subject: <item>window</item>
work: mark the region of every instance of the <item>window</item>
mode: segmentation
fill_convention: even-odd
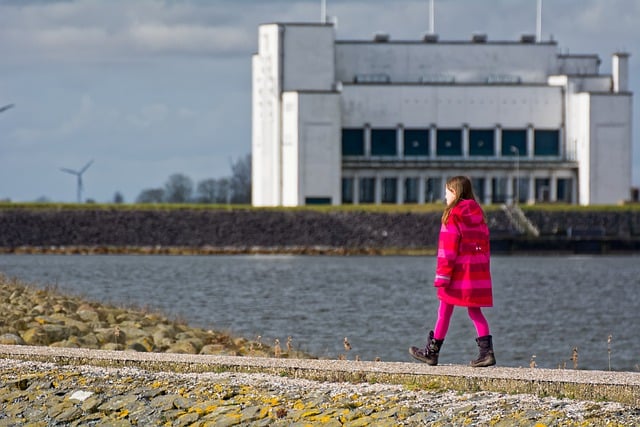
[[[404,182],[404,203],[418,203],[418,178],[406,178]]]
[[[485,179],[483,178],[471,178],[472,188],[475,195],[477,199],[480,203],[483,203],[485,199]]]
[[[439,129],[437,132],[437,156],[462,156],[461,130],[457,129]]]
[[[364,129],[342,129],[342,156],[360,156],[364,155]]]
[[[305,200],[305,204],[308,205],[330,205],[331,203],[331,197],[306,197]]]
[[[397,203],[397,178],[382,178],[382,203]]]
[[[354,178],[342,178],[342,203],[346,204],[350,204],[354,202]]]
[[[561,202],[570,203],[572,202],[572,178],[559,178],[557,181],[557,201]]]
[[[396,129],[371,129],[371,156],[397,156]]]
[[[404,129],[404,156],[429,156],[429,130],[409,129]]]
[[[548,202],[550,199],[550,179],[546,178],[535,178],[535,197],[536,201],[541,202]]]
[[[527,154],[527,130],[502,130],[502,148],[501,152],[502,156],[517,156],[515,155],[524,156]]]
[[[359,185],[359,203],[375,203],[375,178],[360,178]]]
[[[426,182],[425,195],[425,201],[430,203],[439,201],[444,200],[442,178],[427,178]]]
[[[469,156],[494,156],[494,130],[469,130]]]
[[[534,156],[557,156],[560,154],[559,149],[559,130],[534,130]]]
[[[498,178],[492,178],[492,203],[505,203],[507,199],[507,178],[502,177]]]
[[[513,179],[513,200],[519,203],[525,203],[528,199],[529,187],[528,182],[528,178],[524,177],[517,177]]]

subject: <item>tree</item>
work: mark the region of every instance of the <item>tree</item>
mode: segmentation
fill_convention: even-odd
[[[120,204],[124,203],[124,196],[118,191],[114,194],[113,203],[116,204]]]
[[[231,203],[231,194],[230,190],[231,186],[231,178],[221,178],[219,179],[206,179],[198,183],[196,192],[197,196],[197,201],[200,203],[215,203],[222,204]]]
[[[188,177],[186,175],[177,173],[170,176],[165,185],[165,201],[169,203],[186,203],[192,200],[193,188],[193,181]]]
[[[146,189],[142,191],[136,199],[136,203],[162,203],[164,200],[164,190],[161,188],[156,188],[154,189]]]
[[[217,184],[218,192],[216,196],[215,202],[220,204],[227,203],[231,202],[231,178],[221,178],[217,180]]]
[[[243,157],[239,158],[236,162],[231,165],[232,174],[231,181],[231,203],[251,203],[251,155],[248,154]]]

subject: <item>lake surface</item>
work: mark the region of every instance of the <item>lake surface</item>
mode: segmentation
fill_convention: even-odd
[[[252,339],[259,335],[270,345],[276,337],[283,344],[290,335],[295,347],[324,358],[336,358],[345,353],[342,343],[347,336],[353,347],[346,357],[353,360],[357,354],[362,360],[411,361],[406,349],[411,345],[424,345],[426,335],[435,322],[438,303],[432,283],[435,266],[435,257],[321,256],[256,255],[212,256],[0,255],[0,272],[40,286],[55,285],[60,291],[107,303],[148,308],[185,321],[194,326],[225,331]],[[529,366],[532,357],[540,368],[573,367],[572,349],[578,347],[578,368],[608,370],[610,361],[612,370],[640,371],[640,340],[638,334],[640,299],[640,256],[599,256],[492,256],[495,307],[484,310],[492,330],[497,361],[502,366]],[[456,308],[440,357],[440,364],[465,364],[476,356],[475,330],[464,308]]]

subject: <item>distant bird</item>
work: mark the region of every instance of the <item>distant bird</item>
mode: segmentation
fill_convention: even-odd
[[[5,111],[15,106],[13,105],[15,104],[10,104],[0,107],[0,113]]]
[[[82,204],[82,188],[83,190],[82,177],[83,173],[90,167],[94,160],[90,160],[81,170],[77,171],[65,168],[60,168],[61,171],[77,176],[77,202]]]
[[[352,347],[347,337],[344,337],[344,339],[343,343],[345,351],[347,351],[351,350]]]

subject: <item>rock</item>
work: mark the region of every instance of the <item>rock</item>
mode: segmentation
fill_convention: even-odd
[[[0,335],[0,344],[5,345],[25,345],[26,343],[23,339],[23,338],[18,335],[10,333],[5,333],[7,334]]]
[[[36,345],[45,346],[49,345],[48,336],[44,328],[40,327],[36,327],[28,329],[22,333],[22,338],[26,344],[31,345]]]

